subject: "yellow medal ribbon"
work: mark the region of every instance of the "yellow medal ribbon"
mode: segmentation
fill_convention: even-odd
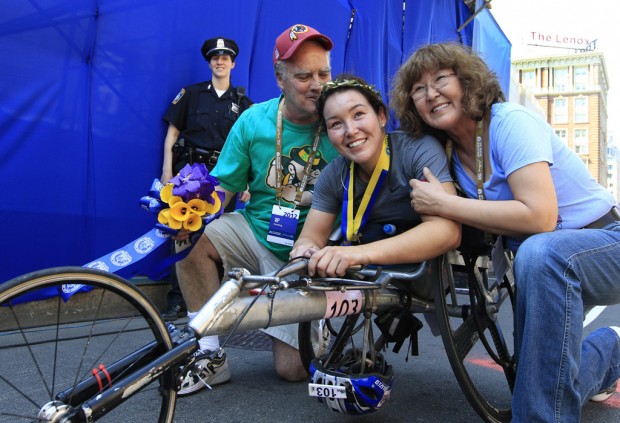
[[[390,154],[389,149],[388,136],[384,135],[383,144],[380,156],[376,164],[357,211],[354,217],[354,168],[355,164],[352,160],[350,164],[350,168],[345,186],[344,201],[342,213],[342,231],[346,236],[346,243],[358,242],[361,235],[359,231],[366,224],[373,206],[381,190],[382,185],[388,174],[390,165]]]

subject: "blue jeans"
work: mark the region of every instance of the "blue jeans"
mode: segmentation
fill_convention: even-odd
[[[517,307],[515,319],[515,350],[517,354],[517,374],[513,400],[513,422],[579,422],[582,405],[601,390],[613,384],[620,376],[620,337],[610,328],[599,328],[582,341],[584,306],[620,303],[620,224],[616,222],[601,230],[585,229],[575,230],[569,229],[530,236],[520,247],[515,258],[514,269],[517,286]]]

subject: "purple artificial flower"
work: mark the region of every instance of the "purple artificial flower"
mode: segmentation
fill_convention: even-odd
[[[215,186],[219,185],[219,181],[214,177],[210,175],[206,166],[202,163],[195,163],[192,165],[187,165],[180,171],[178,175],[170,179],[169,183],[173,183],[174,186],[172,191],[173,195],[181,197],[185,202],[195,198],[199,198],[213,203],[211,195],[215,189]]]

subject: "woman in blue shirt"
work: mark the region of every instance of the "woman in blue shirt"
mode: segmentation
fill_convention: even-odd
[[[620,303],[620,222],[620,216],[610,193],[594,180],[581,160],[555,134],[551,127],[537,114],[523,107],[505,102],[498,80],[480,57],[459,44],[441,43],[426,46],[416,51],[398,71],[392,91],[392,105],[404,130],[413,135],[432,133],[445,142],[456,180],[465,196],[446,196],[431,171],[425,170],[425,181],[412,179],[411,204],[417,212],[449,218],[508,239],[507,246],[517,251],[514,266],[517,288],[516,332],[517,376],[513,399],[513,422],[579,422],[582,404],[591,398],[602,399],[611,395],[620,376],[620,329],[616,327],[598,329],[582,341],[583,306]]]

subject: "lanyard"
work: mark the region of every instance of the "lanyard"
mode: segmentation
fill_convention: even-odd
[[[481,200],[485,200],[484,189],[485,172],[484,163],[484,140],[483,136],[489,134],[484,134],[484,125],[485,119],[483,119],[477,123],[476,128],[476,183],[478,199]]]
[[[490,119],[490,114],[487,110],[482,120],[477,123],[476,130],[476,183],[478,199],[482,201],[486,199],[484,192],[485,171],[484,164],[484,149],[485,139],[488,148],[490,148],[489,133],[488,134]],[[494,245],[492,233],[484,231],[484,242],[490,245]]]
[[[355,163],[351,161],[350,168],[345,180],[344,189],[341,230],[345,237],[345,244],[349,245],[353,242],[358,242],[361,235],[358,231],[366,224],[373,206],[377,199],[390,168],[390,155],[388,137],[386,134],[383,140],[383,145],[379,159],[374,169],[371,177],[357,211],[354,217],[354,167]]]
[[[282,161],[282,143],[283,121],[283,113],[284,97],[278,105],[276,127],[276,156],[275,160],[276,174],[276,196],[279,206],[281,202],[283,189],[283,178],[284,180]],[[320,140],[320,125],[317,125],[314,137],[312,148],[305,165],[303,177],[297,188],[296,197],[294,201],[294,208],[299,205],[308,180],[310,175]]]
[[[485,113],[484,118],[476,124],[476,136],[475,140],[476,160],[476,188],[478,199],[485,200],[484,189],[485,172],[484,165],[484,140],[487,140],[487,145],[491,145],[488,141],[489,136],[488,131],[489,114]],[[452,156],[454,147],[452,139],[448,139],[445,147],[446,155],[452,171]],[[464,195],[465,192],[459,185],[453,173],[454,184]]]

